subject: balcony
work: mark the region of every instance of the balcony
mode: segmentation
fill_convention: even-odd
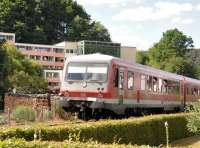
[[[47,77],[47,81],[50,82],[60,82],[60,78],[52,77]]]
[[[21,50],[21,52],[25,55],[41,56],[48,56],[53,57],[64,58],[64,53],[59,53],[51,52],[43,51],[39,51],[25,50]]]
[[[37,61],[37,60],[35,61],[42,65],[47,66],[58,66],[63,67],[64,66],[64,62],[60,62],[46,61]]]

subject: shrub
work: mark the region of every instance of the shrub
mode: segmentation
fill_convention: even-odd
[[[186,117],[190,116],[190,114],[175,114],[171,115],[160,115],[137,118],[120,120],[110,120],[94,122],[90,122],[75,124],[69,124],[64,126],[50,127],[30,128],[24,129],[18,128],[4,129],[4,132],[0,132],[0,138],[1,140],[12,137],[23,138],[27,140],[33,140],[35,130],[41,131],[41,140],[56,141],[61,141],[69,139],[70,135],[80,135],[80,141],[86,141],[92,139],[101,143],[111,143],[117,140],[121,144],[126,144],[149,145],[153,145],[157,146],[161,144],[165,144],[165,131],[164,122],[167,121],[169,125],[169,141],[171,142],[175,140],[191,136],[192,134],[188,131],[186,126],[187,122]]]
[[[0,116],[0,125],[8,123],[7,122],[7,121],[6,117],[2,116]]]
[[[187,111],[193,114],[191,114],[191,115],[187,117],[187,122],[188,120],[187,126],[188,130],[196,134],[199,134],[200,132],[200,99],[199,101],[191,104],[187,107]]]
[[[28,142],[23,139],[20,139],[12,138],[4,141],[0,141],[0,147],[7,148],[27,148],[62,148],[97,148],[101,147],[112,148],[133,148],[133,146],[129,144],[130,145],[123,145],[115,143],[111,144],[108,145],[99,143],[91,140],[85,143],[78,141],[73,141],[67,140],[61,143],[62,142],[52,142],[34,141]],[[149,146],[136,146],[135,144],[134,148],[152,148]]]
[[[67,111],[62,108],[62,106],[60,106],[60,100],[59,99],[55,99],[53,105],[53,110],[54,108],[57,115],[58,113],[59,118],[60,118],[64,120],[73,120],[74,118],[72,113]]]
[[[16,109],[15,108],[11,114],[11,118],[17,122],[31,121],[35,121],[35,112],[32,108],[25,106],[18,106]]]
[[[52,111],[46,110],[45,110],[43,115],[44,117],[43,116],[44,120],[51,120],[53,118]]]

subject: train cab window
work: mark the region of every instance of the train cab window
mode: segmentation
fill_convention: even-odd
[[[134,73],[129,71],[128,74],[128,89],[131,90],[133,89],[134,85]]]
[[[124,88],[124,72],[119,72],[119,88],[122,89]]]
[[[141,75],[141,90],[145,90],[145,75]]]

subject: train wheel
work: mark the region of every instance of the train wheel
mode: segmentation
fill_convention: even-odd
[[[101,113],[97,110],[96,109],[93,113],[93,118],[98,121],[101,117]]]

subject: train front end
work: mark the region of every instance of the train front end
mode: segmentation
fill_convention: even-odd
[[[90,55],[84,55],[73,57],[70,58],[66,61],[65,66],[63,73],[63,75],[60,92],[61,100],[60,102],[63,108],[70,111],[79,113],[79,116],[84,119],[93,117],[98,116],[99,112],[104,108],[104,100],[110,96],[109,91],[109,68],[112,57],[110,56],[103,55],[99,54],[94,54]]]

